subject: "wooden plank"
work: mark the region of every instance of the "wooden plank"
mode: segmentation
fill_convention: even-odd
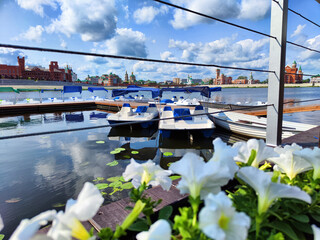
[[[320,141],[319,143],[320,133],[320,126],[318,126],[307,131],[299,133],[287,138],[282,140],[282,144],[285,145],[295,143],[303,147],[312,147],[310,148],[316,147],[320,147]]]
[[[315,111],[319,111],[320,109],[320,105],[308,105],[304,106],[299,106],[291,107],[287,107],[283,109],[283,113],[291,113],[300,112]],[[258,111],[240,111],[240,112],[251,115],[258,116],[265,116],[267,115],[267,111],[265,110],[260,110]]]

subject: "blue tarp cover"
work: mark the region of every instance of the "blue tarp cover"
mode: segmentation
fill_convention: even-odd
[[[210,98],[211,94],[211,91],[209,87],[205,86],[201,87],[190,87],[172,88],[162,88],[161,91],[165,91],[180,92],[190,93],[195,92],[200,92],[202,96],[204,96],[208,98]]]
[[[161,90],[156,88],[148,88],[128,86],[128,88],[126,89],[113,89],[112,92],[112,97],[114,97],[124,95],[130,93],[141,91],[151,91],[152,95],[152,99],[153,98],[160,96],[161,96]]]
[[[45,92],[46,91],[58,91],[62,92],[64,90],[60,89],[41,89],[41,93]]]
[[[63,91],[64,93],[79,92],[81,95],[82,91],[82,86],[64,86]]]
[[[210,87],[210,92],[221,91],[221,87],[212,87],[211,89]]]
[[[148,107],[146,106],[138,106],[135,112],[136,113],[142,113],[146,112]]]
[[[192,120],[192,117],[188,115],[191,115],[190,112],[189,108],[177,108],[175,109],[174,110],[174,117],[180,117],[181,115],[181,118],[175,118],[175,121],[180,120]],[[189,116],[187,117],[182,117],[184,116]]]
[[[103,90],[107,92],[108,92],[108,90],[102,87],[88,87],[88,91],[92,92],[95,91],[99,90]]]

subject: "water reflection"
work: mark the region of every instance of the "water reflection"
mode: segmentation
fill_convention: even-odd
[[[65,117],[67,122],[84,122],[84,117],[83,113],[68,113],[70,114],[66,114]]]

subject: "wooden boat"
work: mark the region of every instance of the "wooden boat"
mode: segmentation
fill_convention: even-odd
[[[182,132],[188,131],[194,135],[200,135],[207,138],[213,134],[215,126],[214,126],[213,122],[209,119],[207,115],[192,116],[190,115],[204,113],[204,110],[202,106],[198,105],[191,113],[189,108],[175,108],[173,109],[169,106],[165,106],[161,114],[159,124],[159,129],[163,137],[171,137],[172,133],[176,133],[180,134]],[[161,120],[161,119],[170,118],[165,120]]]
[[[155,104],[149,104],[149,106],[138,106],[135,111],[133,111],[129,103],[124,103],[120,111],[114,114],[108,114],[107,119],[110,124],[137,122],[142,122],[138,124],[132,124],[132,126],[140,126],[143,128],[147,128],[152,125],[155,124],[155,121],[149,121],[151,120],[158,117],[159,116],[159,112]]]
[[[208,115],[214,122],[218,126],[230,131],[240,134],[252,137],[259,138],[266,138],[266,131],[267,119],[264,117],[259,117],[241,113],[235,112],[220,112],[222,109],[208,108],[208,112],[213,114]],[[317,126],[315,125],[299,123],[286,121],[283,121],[282,138],[286,138],[294,135],[300,132],[306,131]]]

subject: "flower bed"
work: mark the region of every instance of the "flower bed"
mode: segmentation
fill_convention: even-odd
[[[47,239],[93,239],[98,238],[103,240],[120,239],[128,239],[128,233],[137,232],[136,239],[140,240],[149,239],[210,239],[223,240],[266,239],[270,240],[293,239],[315,239],[320,239],[318,226],[320,219],[320,184],[320,148],[305,149],[295,144],[273,148],[267,147],[263,141],[252,139],[247,142],[239,142],[229,147],[218,138],[213,141],[214,147],[214,156],[207,162],[195,154],[189,152],[180,160],[171,164],[168,170],[164,170],[150,160],[142,164],[137,164],[133,158],[123,174],[123,179],[131,182],[134,187],[129,195],[134,205],[125,220],[114,231],[109,228],[103,228],[99,233],[87,232],[80,221],[86,221],[94,216],[103,202],[103,198],[97,188],[91,183],[86,183],[76,200],[71,199],[67,202],[65,212],[47,211],[31,219],[23,219],[10,239],[30,239],[43,224],[52,221],[52,226],[47,235]],[[160,204],[161,200],[155,201],[145,195],[145,190],[150,186],[160,186],[167,191],[170,187],[172,181],[169,176],[173,174],[180,175],[181,179],[177,186],[181,194],[189,194],[188,203],[184,202],[181,207],[166,206],[155,214],[154,209]],[[0,217],[0,230],[2,222]]]

